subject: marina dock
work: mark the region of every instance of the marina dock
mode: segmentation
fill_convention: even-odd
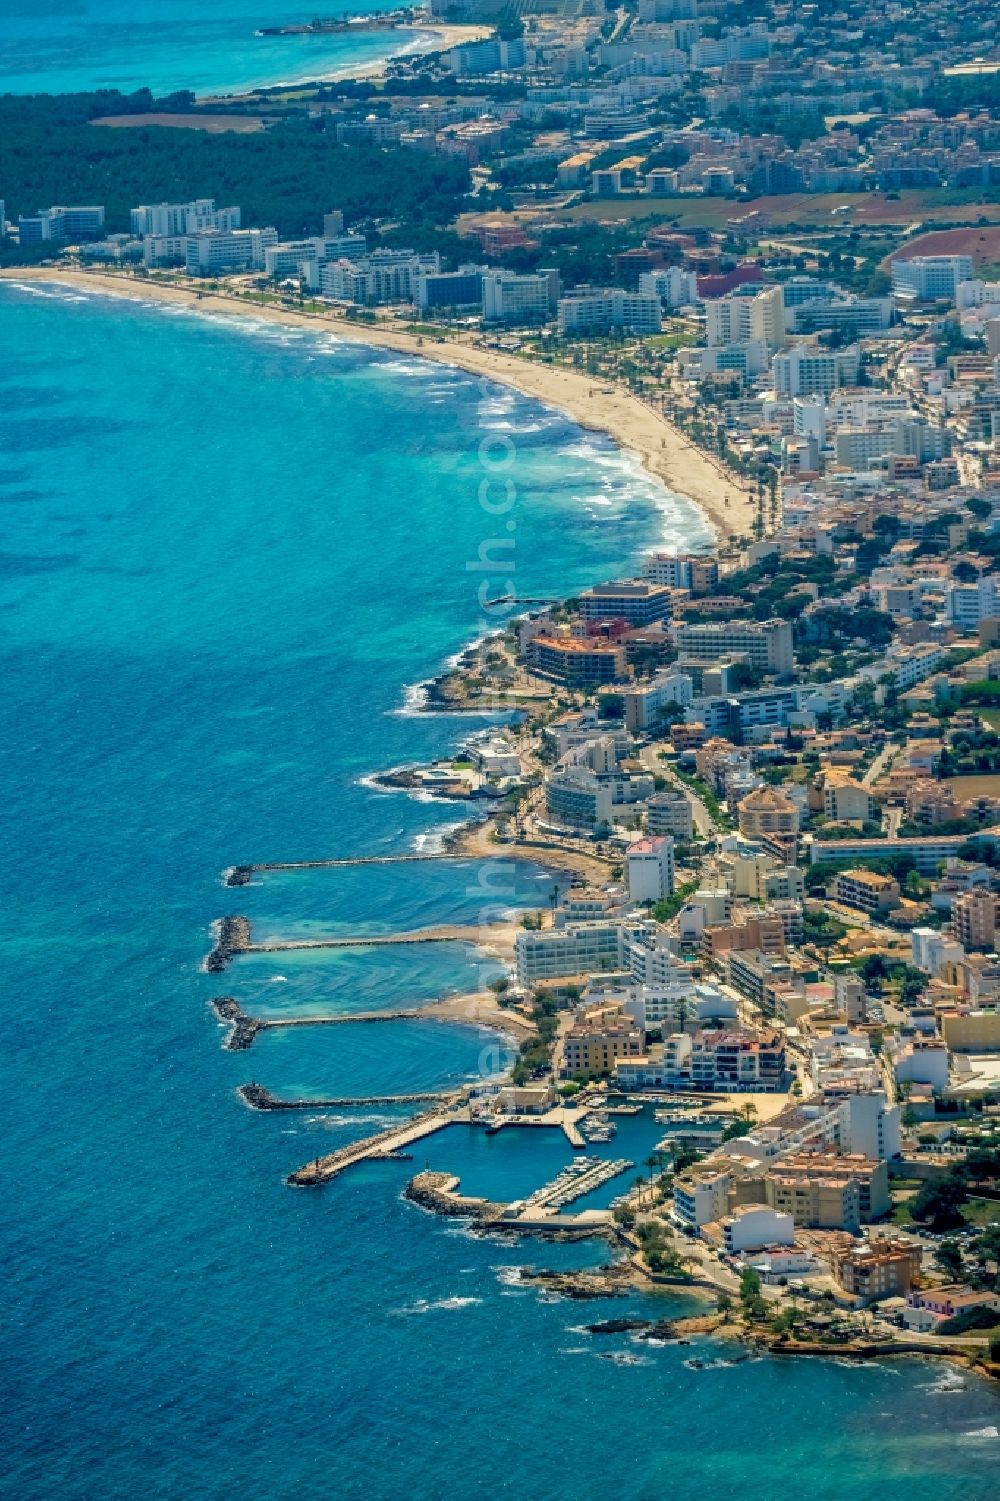
[[[537,1190],[524,1200],[524,1208],[533,1211],[544,1210],[549,1211],[560,1210],[562,1206],[586,1195],[614,1178],[623,1174],[636,1165],[628,1159],[611,1160],[578,1158],[564,1167],[552,1182]]]
[[[509,1228],[518,1232],[535,1231],[558,1237],[565,1236],[572,1238],[605,1230],[613,1224],[611,1210],[587,1210],[574,1214],[560,1214],[557,1210],[525,1200],[505,1203],[460,1194],[460,1179],[453,1174],[426,1171],[413,1178],[404,1192],[407,1198],[433,1213],[475,1220],[485,1224]]]

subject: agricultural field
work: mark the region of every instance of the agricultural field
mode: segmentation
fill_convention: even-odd
[[[943,191],[912,189],[888,198],[884,193],[789,194],[744,200],[708,197],[660,197],[638,196],[595,200],[579,204],[559,216],[571,219],[614,222],[656,216],[673,221],[681,228],[697,225],[723,230],[729,218],[754,210],[765,214],[774,228],[795,225],[817,229],[888,225],[906,226],[921,221],[973,221],[983,217],[1000,225],[1000,202],[942,202]],[[846,206],[850,212],[835,213]]]
[[[974,226],[927,232],[907,241],[905,247],[894,253],[893,259],[910,259],[916,256],[935,255],[969,254],[977,270],[997,264],[1000,260],[1000,224],[985,226]]]

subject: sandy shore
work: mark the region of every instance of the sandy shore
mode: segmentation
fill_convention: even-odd
[[[391,63],[419,54],[442,51],[492,36],[494,28],[488,25],[430,21],[402,23],[386,27],[386,31],[408,36],[410,40],[386,55],[367,62],[346,63],[331,70],[312,70],[296,78],[244,86],[231,91],[214,91],[198,98],[199,104],[217,101],[252,100],[272,90],[300,88],[308,84],[343,82],[351,80],[375,80],[384,78]],[[344,35],[349,33],[340,32],[328,35]]]
[[[510,386],[564,412],[584,428],[605,433],[626,450],[638,455],[645,469],[678,496],[688,499],[705,514],[721,538],[751,536],[755,510],[751,492],[652,408],[623,389],[602,385],[592,377],[559,367],[551,367],[454,339],[439,344],[390,326],[357,324],[330,312],[315,312],[258,304],[234,294],[199,293],[197,289],[101,271],[39,267],[0,270],[0,277],[15,281],[47,281],[140,300],[158,300],[193,307],[205,313],[252,317],[287,325],[326,329],[342,338],[447,364]]]

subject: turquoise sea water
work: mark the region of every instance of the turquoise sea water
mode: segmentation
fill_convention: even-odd
[[[267,1035],[248,1054],[225,1054],[207,1000],[221,988],[258,1008],[371,1009],[466,986],[475,958],[468,949],[240,960],[220,981],[200,971],[213,919],[239,909],[279,931],[371,921],[389,930],[439,920],[450,905],[468,919],[481,901],[479,868],[401,866],[268,877],[249,889],[226,891],[219,873],[234,861],[411,849],[454,823],[456,809],[372,791],[366,774],[451,747],[465,725],[405,712],[406,692],[483,627],[476,600],[481,544],[513,537],[514,580],[528,593],[571,588],[620,569],[664,535],[677,546],[705,539],[694,513],[658,498],[631,461],[555,413],[459,374],[293,332],[90,298],[0,287],[0,638],[5,726],[0,749],[5,1191],[0,1202],[4,1352],[0,1381],[6,1493],[23,1501],[145,1497],[212,1501],[239,1490],[275,1501],[529,1497],[687,1501],[731,1493],[766,1501],[798,1488],[819,1501],[876,1493],[885,1501],[984,1501],[995,1490],[997,1392],[917,1361],[875,1368],[772,1360],[694,1371],[683,1364],[698,1348],[650,1348],[580,1332],[608,1312],[684,1309],[684,1298],[631,1298],[614,1305],[550,1302],[517,1285],[512,1266],[592,1264],[602,1250],[477,1240],[399,1199],[411,1164],[371,1163],[316,1193],[285,1188],[287,1171],[401,1112],[251,1114],[233,1092],[250,1077],[280,1089],[392,1090],[488,1073],[497,1043],[474,1029],[412,1021]],[[470,1191],[513,1197],[553,1176],[569,1149],[544,1130],[484,1136],[453,1127],[415,1148],[415,1156],[459,1172]],[[478,487],[511,444],[516,505],[496,517],[483,513]],[[624,1122],[607,1155],[642,1158],[651,1123]],[[511,868],[503,900],[526,901],[538,873]]]
[[[415,39],[412,33],[386,31],[344,35],[256,38],[258,27],[309,22],[316,16],[367,15],[391,9],[390,0],[326,0],[318,9],[300,0],[0,0],[0,93],[68,92],[111,87],[127,92],[147,86],[157,95],[188,88],[200,95],[241,90],[254,86],[337,76],[407,49]]]

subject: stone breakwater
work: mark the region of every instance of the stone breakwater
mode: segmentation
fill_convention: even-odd
[[[205,969],[211,973],[220,973],[228,966],[235,954],[246,951],[251,945],[251,926],[249,918],[241,915],[225,916],[220,920],[216,942],[205,962]]]
[[[488,936],[506,932],[503,924],[489,928],[467,924],[442,924],[414,931],[342,935],[311,939],[277,939],[259,943],[253,941],[250,920],[244,916],[227,916],[220,920],[217,942],[205,960],[205,969],[212,974],[222,972],[237,955],[245,954],[283,953],[287,952],[360,948],[374,948],[459,942],[477,946]]]
[[[212,998],[211,1004],[219,1019],[228,1024],[229,1029],[224,1045],[225,1049],[231,1051],[240,1051],[248,1049],[252,1044],[256,1035],[267,1024],[245,1013],[237,1000],[229,995]]]
[[[225,885],[232,888],[245,886],[251,883],[255,875],[273,872],[343,868],[371,865],[436,862],[468,858],[460,853],[444,851],[427,854],[415,853],[404,853],[350,857],[335,857],[280,862],[260,862],[234,865],[225,872]]]
[[[599,1211],[563,1218],[547,1210],[532,1214],[527,1206],[497,1202],[459,1193],[460,1179],[452,1174],[427,1170],[417,1175],[405,1186],[404,1197],[430,1213],[472,1221],[490,1232],[501,1231],[516,1235],[530,1234],[554,1241],[574,1241],[610,1233],[609,1218]]]
[[[248,1108],[266,1112],[277,1111],[350,1109],[426,1103],[432,1101],[446,1101],[455,1097],[455,1091],[444,1091],[407,1094],[393,1094],[359,1097],[284,1099],[275,1095],[263,1085],[253,1082],[239,1086],[236,1093]]]
[[[211,1005],[219,1019],[228,1024],[229,1029],[223,1045],[226,1051],[247,1051],[260,1032],[316,1026],[325,1027],[381,1024],[402,1021],[425,1020],[437,1020],[434,1009],[440,1003],[432,1002],[424,1006],[392,1010],[351,1013],[256,1017],[245,1012],[237,999],[228,995],[212,998]],[[447,1014],[440,1019],[451,1020]]]

